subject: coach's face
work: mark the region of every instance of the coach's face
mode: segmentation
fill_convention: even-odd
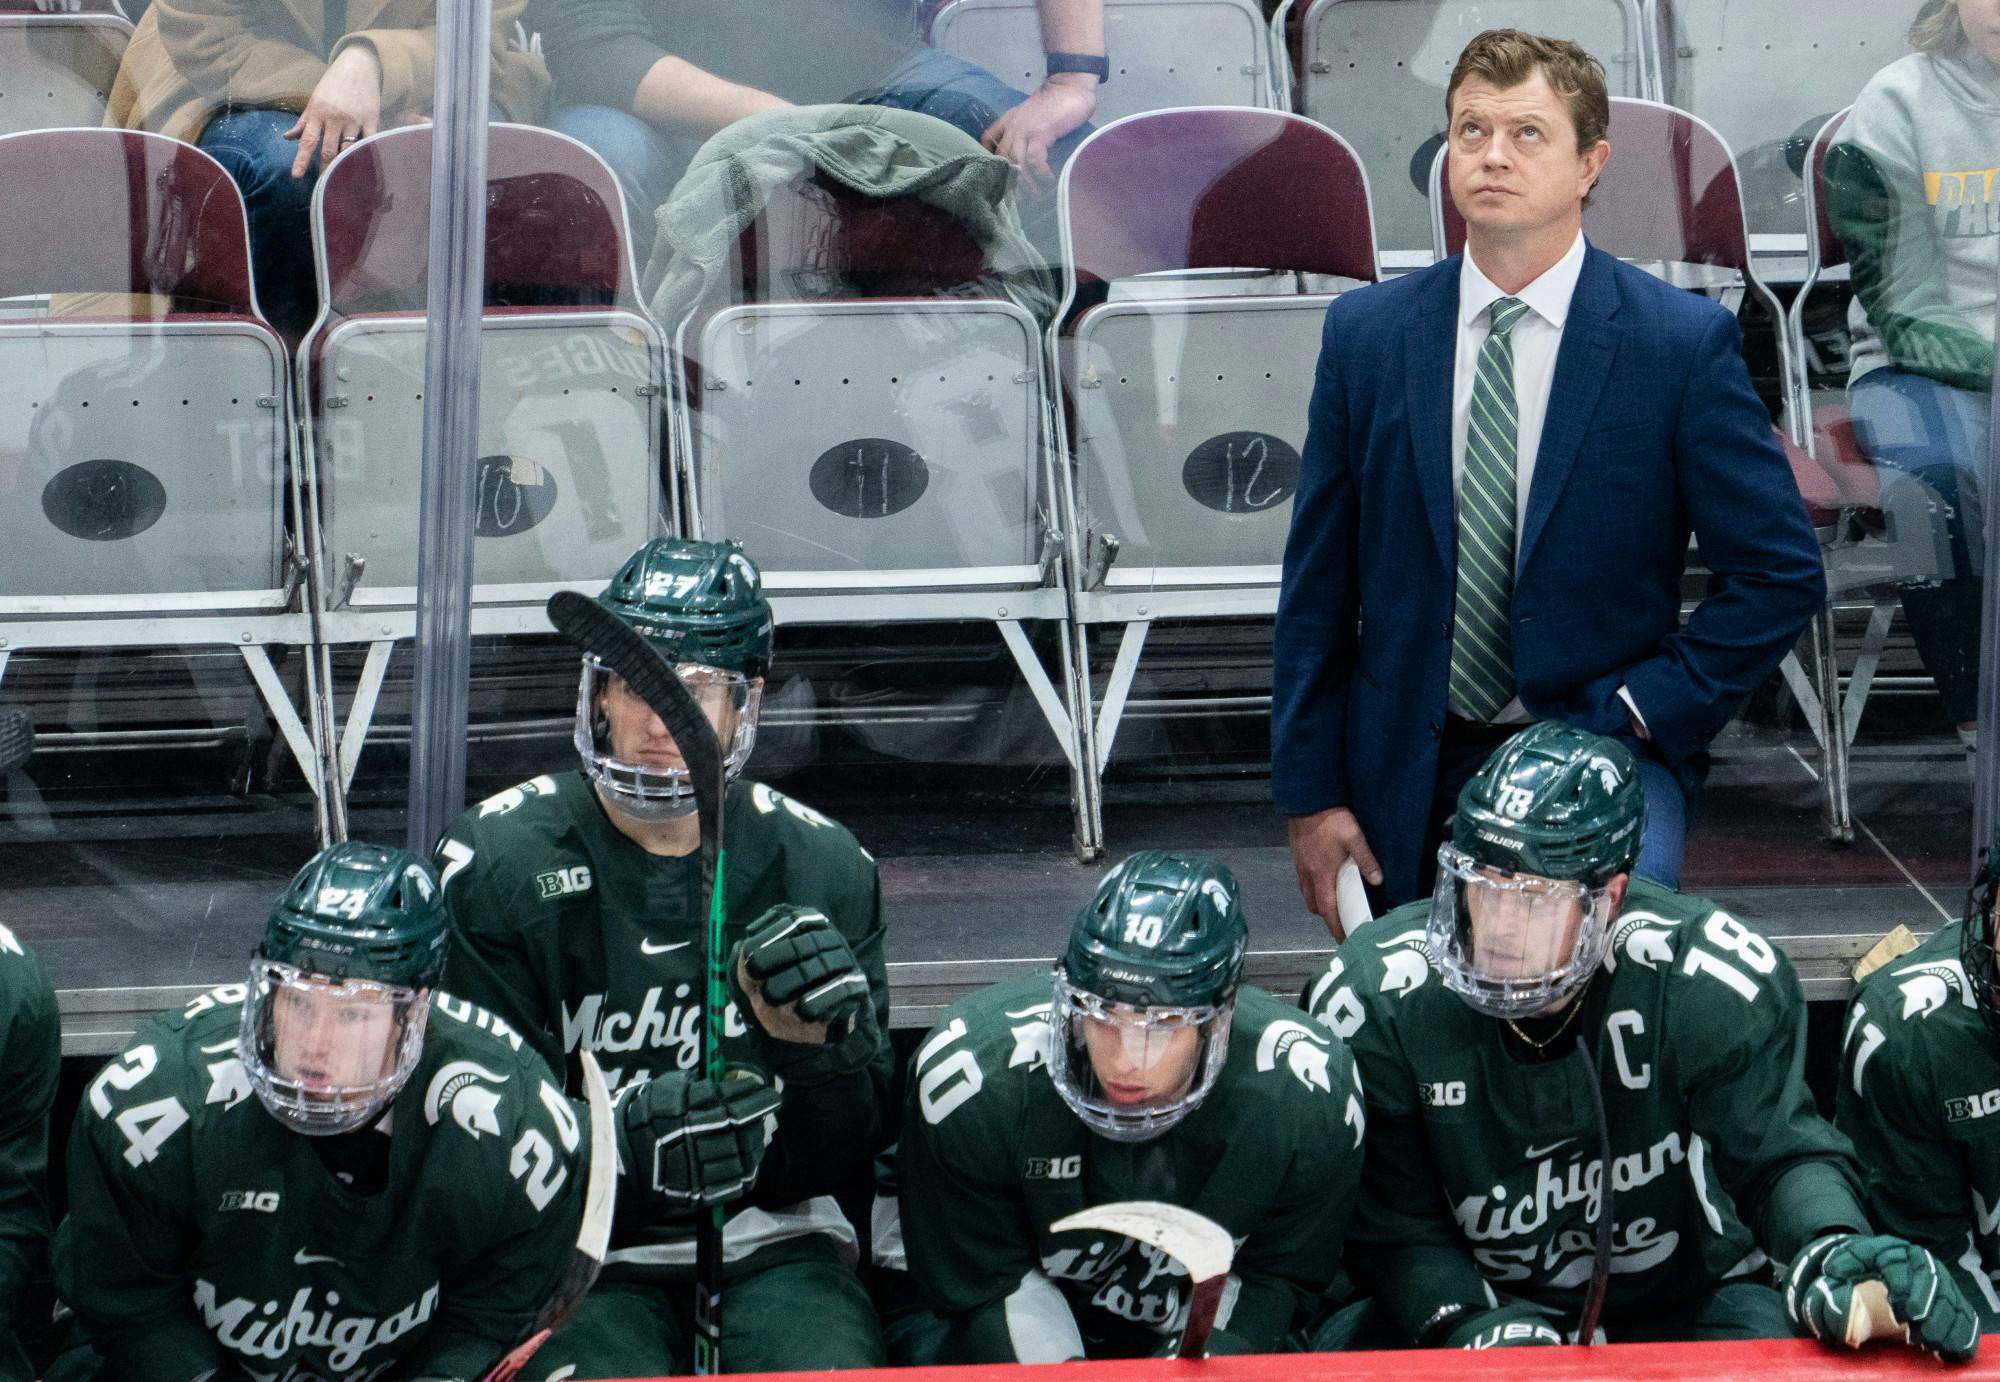
[[[2000,66],[2000,0],[1957,0],[1957,10],[1969,44],[1990,64]]]
[[[1609,145],[1600,140],[1587,151],[1578,152],[1576,129],[1567,106],[1538,68],[1526,82],[1503,89],[1480,77],[1467,77],[1453,97],[1447,164],[1450,195],[1473,235],[1513,238],[1580,224],[1582,203],[1609,156]]]

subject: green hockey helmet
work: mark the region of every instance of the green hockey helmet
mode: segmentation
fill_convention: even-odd
[[[1984,1019],[1996,1038],[2000,1038],[2000,953],[1996,952],[1995,896],[2000,894],[2000,821],[1996,821],[1990,841],[1967,897],[1961,926],[1960,947],[1961,966]]]
[[[771,661],[773,618],[758,572],[739,544],[658,537],[630,556],[597,600],[649,640],[677,672],[718,733],[729,778],[739,776],[754,747],[763,678]],[[600,662],[586,654],[579,687],[574,739],[585,769],[609,804],[637,819],[654,821],[683,816],[695,810],[695,800],[684,765],[663,726],[633,698],[629,716],[608,701],[631,695]]]
[[[653,539],[629,557],[597,600],[647,638],[670,664],[694,663],[737,672],[752,680],[764,676],[772,659],[773,611],[763,593],[758,570],[735,540],[716,542],[664,537]]]
[[[1445,984],[1476,1009],[1505,1018],[1528,1016],[1557,1006],[1588,983],[1601,960],[1613,909],[1612,880],[1630,871],[1638,856],[1645,818],[1643,790],[1632,754],[1619,742],[1552,721],[1535,724],[1502,744],[1461,792],[1449,840],[1440,846],[1438,880],[1429,922],[1429,943]]]
[[[375,1118],[405,1084],[421,1052],[429,992],[441,977],[448,939],[447,920],[437,879],[424,859],[408,851],[346,841],[321,852],[294,877],[272,912],[253,960],[238,1039],[239,1053],[255,1093],[273,1116],[303,1134],[328,1135],[354,1130]]]
[[[1226,1057],[1233,1007],[1248,940],[1237,881],[1221,863],[1200,855],[1147,850],[1111,869],[1078,917],[1054,977],[1050,1049],[1050,1075],[1066,1103],[1090,1129],[1115,1140],[1136,1141],[1159,1135],[1188,1115],[1212,1089]]]

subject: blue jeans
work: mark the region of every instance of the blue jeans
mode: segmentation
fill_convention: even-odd
[[[624,110],[598,105],[571,105],[556,111],[550,127],[590,147],[615,171],[626,196],[637,262],[645,263],[653,238],[653,216],[689,166],[705,138],[654,125]],[[1026,94],[960,58],[927,45],[915,50],[876,88],[854,94],[852,102],[931,114],[977,140],[1000,114],[1027,100]],[[1067,159],[1094,128],[1087,123],[1060,139],[1051,149],[1052,167]]]
[[[290,171],[299,147],[281,137],[299,119],[293,111],[234,108],[212,119],[197,140],[197,146],[219,161],[245,197],[256,294],[266,317],[289,341],[300,338],[318,314],[309,227],[310,205],[320,169],[316,155],[303,178],[293,178]]]
[[[1949,551],[1951,569],[1937,580],[1905,585],[1899,593],[1919,656],[1934,678],[1953,724],[1976,722],[1984,546],[1981,487],[1990,430],[1990,395],[1960,390],[1922,375],[1887,366],[1868,373],[1850,389],[1850,410],[1857,441],[1866,455],[1895,474],[1884,476],[1884,485],[1921,485],[1933,526],[1932,537],[1940,551]]]

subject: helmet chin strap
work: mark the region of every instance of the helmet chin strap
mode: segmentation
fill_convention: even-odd
[[[608,808],[638,823],[650,825],[662,824],[692,816],[697,811],[697,803],[691,792],[667,797],[642,797],[600,779],[597,783],[601,799]]]

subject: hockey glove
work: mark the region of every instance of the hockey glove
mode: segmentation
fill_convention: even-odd
[[[1817,1239],[1799,1254],[1786,1278],[1785,1303],[1795,1328],[1827,1346],[1857,1347],[1884,1331],[1872,1325],[1864,1285],[1876,1281],[1884,1289],[1897,1331],[1908,1344],[1949,1362],[1968,1362],[1977,1354],[1980,1320],[1948,1273],[1930,1252],[1901,1238],[1838,1232]]]
[[[1511,1303],[1494,1309],[1482,1310],[1453,1322],[1438,1346],[1450,1348],[1482,1349],[1561,1345],[1565,1339],[1543,1313],[1524,1303]]]
[[[677,1073],[658,1076],[626,1096],[620,1110],[621,1155],[627,1171],[641,1177],[663,1203],[676,1207],[719,1204],[737,1198],[753,1184],[761,1160],[776,1129],[780,1096],[756,1070],[733,1066],[720,1083]]]
[[[875,1056],[880,1040],[868,980],[845,937],[821,911],[782,903],[760,916],[738,947],[730,971],[741,1003],[776,1046],[796,1048],[771,1052],[786,1079],[852,1072]]]

